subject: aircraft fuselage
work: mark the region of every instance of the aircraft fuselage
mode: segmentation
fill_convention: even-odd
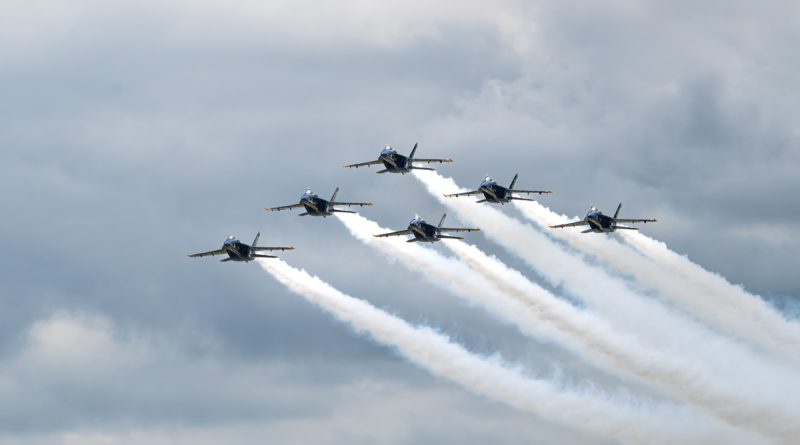
[[[333,207],[330,202],[319,197],[315,194],[306,193],[301,198],[301,203],[304,207],[308,215],[315,216],[322,216],[324,217],[332,215],[331,209]]]
[[[228,239],[223,243],[222,249],[225,250],[229,257],[233,261],[249,261],[253,259],[252,254],[254,253],[250,247],[250,246],[243,243],[237,240],[232,240]]]
[[[483,181],[480,186],[479,189],[485,198],[487,202],[504,204],[509,202],[512,195],[507,188],[499,185],[493,181]]]
[[[440,233],[437,227],[427,223],[423,220],[412,220],[407,228],[414,234],[415,239],[421,242],[428,242],[432,243],[440,240]]]
[[[380,153],[379,159],[383,164],[388,173],[399,173],[404,174],[411,171],[412,163],[407,156],[402,155],[393,150],[385,149]]]
[[[598,233],[610,233],[616,231],[616,226],[614,218],[606,215],[599,211],[590,211],[585,218],[593,232]]]

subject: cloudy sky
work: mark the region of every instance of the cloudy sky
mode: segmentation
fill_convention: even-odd
[[[622,200],[624,217],[658,217],[644,232],[781,308],[788,317],[798,317],[800,155],[798,126],[800,7],[796,2],[662,2],[464,1],[191,1],[9,0],[0,7],[0,193],[3,204],[0,237],[7,251],[0,263],[0,443],[231,443],[364,444],[605,443],[600,439],[473,394],[407,363],[397,352],[358,333],[288,291],[257,266],[186,258],[185,253],[216,249],[230,232],[249,242],[259,230],[263,244],[297,246],[282,257],[342,290],[410,321],[434,327],[478,354],[499,354],[537,374],[566,376],[580,386],[603,385],[610,392],[634,391],[554,345],[533,340],[456,299],[353,239],[335,218],[298,218],[295,213],[267,214],[261,208],[294,203],[308,185],[325,198],[341,185],[340,199],[376,202],[362,213],[386,227],[401,229],[415,211],[434,221],[444,210],[413,177],[342,169],[341,164],[372,160],[387,142],[405,153],[419,141],[419,157],[453,157],[455,162],[438,169],[464,186],[475,186],[487,172],[504,184],[519,172],[518,186],[554,190],[541,201],[560,214],[580,215],[592,204],[611,211]],[[480,235],[469,240],[523,272],[524,264]]]

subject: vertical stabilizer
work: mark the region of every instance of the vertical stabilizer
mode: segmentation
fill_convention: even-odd
[[[518,176],[518,172],[513,178],[509,186],[509,190],[513,189],[514,186]]]
[[[620,211],[622,204],[623,203],[619,203],[619,204],[614,215],[615,220],[616,219]]]
[[[256,247],[260,236],[260,232],[258,232],[253,241],[252,246],[252,247]]]
[[[411,152],[408,159],[413,160],[415,153],[416,150],[418,146],[418,143],[415,143],[414,147],[413,147]]]
[[[438,227],[440,227],[441,228],[446,217],[446,212],[442,217],[438,225]]]
[[[330,202],[334,202],[336,197],[339,190],[339,187],[337,187],[333,193],[333,194],[330,199]]]

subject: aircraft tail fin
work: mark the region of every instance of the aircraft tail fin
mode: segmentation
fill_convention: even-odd
[[[415,170],[424,170],[435,171],[435,169],[434,168],[426,167],[422,167],[412,166],[411,168]]]
[[[308,214],[308,212],[305,212],[298,214],[298,216],[307,216]]]
[[[444,213],[438,225],[439,228],[441,228],[446,217],[447,216],[446,213]]]
[[[616,219],[620,211],[622,204],[623,203],[619,203],[619,204],[617,208],[613,217]]]
[[[513,178],[508,188],[509,190],[513,189],[514,186],[518,176],[518,172]]]
[[[225,262],[230,261],[233,259],[229,257],[230,258],[225,258],[221,260],[219,261],[221,262]]]
[[[277,256],[264,254],[253,254],[253,257],[260,258],[278,258]]]
[[[252,246],[252,247],[256,247],[260,236],[260,232],[258,232],[253,241]]]
[[[635,230],[640,230],[636,227],[625,226],[619,225],[615,225],[614,228],[617,229]]]
[[[379,174],[383,174],[389,172],[389,170],[385,169],[381,170],[380,170],[375,173]]]
[[[331,212],[344,213],[357,213],[354,211],[340,209],[332,209]]]
[[[590,229],[583,230],[581,233],[588,233],[592,232],[592,231],[591,227]]]
[[[527,198],[513,196],[508,199],[513,200],[530,201],[535,201],[535,199]]]
[[[337,186],[330,199],[331,202],[335,201],[335,199],[339,190],[339,187]]]
[[[413,147],[411,152],[408,158],[410,159],[408,160],[413,160],[415,153],[416,150],[418,146],[418,143],[415,143],[414,147]]]
[[[476,203],[480,203],[487,202],[487,199],[481,199],[477,201],[476,202]]]
[[[411,238],[413,239],[410,239],[406,241],[408,243],[416,242],[420,241],[416,238]]]

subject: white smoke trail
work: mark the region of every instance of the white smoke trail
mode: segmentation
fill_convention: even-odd
[[[666,393],[695,405],[733,425],[746,425],[772,436],[776,431],[788,435],[800,432],[791,427],[790,419],[772,410],[771,404],[753,401],[753,397],[719,386],[715,377],[704,375],[679,359],[667,357],[644,348],[635,339],[618,335],[602,320],[582,312],[555,297],[547,291],[474,248],[463,243],[447,241],[443,243],[483,275],[478,275],[462,264],[421,246],[407,243],[402,239],[389,239],[375,238],[372,234],[389,231],[360,215],[342,214],[337,216],[356,238],[392,257],[399,258],[402,263],[458,296],[483,307],[502,319],[513,323],[525,333],[534,337],[554,340],[607,370],[626,377],[631,374]]]
[[[482,233],[523,259],[536,270],[553,286],[560,288],[584,301],[591,309],[625,330],[654,345],[654,349],[662,351],[673,357],[684,357],[700,369],[711,369],[721,385],[738,390],[753,398],[774,404],[774,411],[783,413],[782,418],[796,419],[798,407],[788,401],[800,393],[794,373],[766,360],[700,325],[635,292],[622,281],[589,264],[585,260],[566,251],[550,239],[536,230],[490,207],[463,200],[443,198],[442,194],[459,190],[453,181],[430,172],[414,172],[415,176],[423,182],[432,194],[449,207],[455,209],[461,218],[482,228]],[[767,433],[782,430],[781,437],[791,436],[795,421],[769,421],[770,415],[765,413],[760,420],[750,419],[760,425],[759,430]]]
[[[717,443],[758,443],[760,439],[745,435],[710,420],[700,421],[678,407],[670,406],[633,406],[605,397],[592,396],[562,389],[552,382],[530,378],[493,360],[476,356],[429,328],[416,327],[361,300],[345,295],[319,279],[292,267],[280,260],[258,261],[263,268],[288,288],[362,332],[366,332],[379,342],[396,347],[403,356],[437,376],[454,382],[477,394],[500,401],[518,409],[560,422],[601,437],[636,444]]]
[[[621,235],[635,250],[607,236],[587,236],[577,231],[548,229],[548,225],[564,223],[570,221],[567,217],[554,212],[537,202],[518,202],[514,204],[527,218],[535,222],[552,236],[566,241],[574,248],[591,255],[605,264],[625,274],[629,274],[639,282],[655,289],[709,325],[774,353],[782,359],[800,365],[800,324],[789,321],[760,298],[749,294],[740,287],[732,285],[720,276],[707,271],[698,265],[668,249],[666,245],[636,232],[623,231]]]

